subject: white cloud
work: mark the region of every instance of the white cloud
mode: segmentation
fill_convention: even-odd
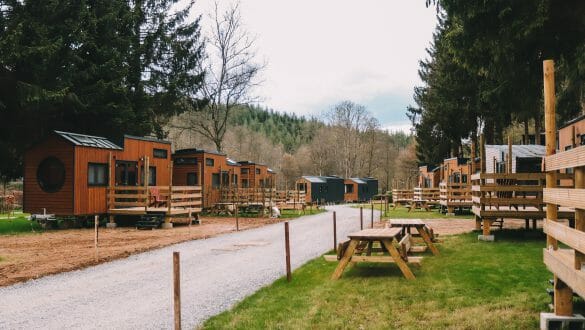
[[[429,45],[436,22],[435,8],[425,8],[424,2],[408,0],[373,0],[361,1],[339,0],[301,0],[295,1],[241,0],[242,15],[247,29],[257,37],[258,55],[268,61],[268,66],[263,75],[264,84],[255,91],[264,100],[264,104],[275,109],[300,114],[314,114],[339,101],[349,99],[367,104],[367,100],[383,95],[401,95],[403,100],[406,96],[411,100],[412,88],[420,82],[417,73],[419,59],[426,57],[425,48]],[[208,10],[213,0],[200,0],[195,4],[198,10]],[[400,116],[405,119],[403,107],[386,110],[401,112]],[[205,16],[202,24],[208,24]]]
[[[411,123],[403,122],[399,122],[385,125],[382,129],[386,130],[391,133],[394,132],[403,132],[409,135],[412,131],[413,127]]]

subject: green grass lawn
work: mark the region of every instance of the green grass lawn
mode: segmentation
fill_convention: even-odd
[[[444,214],[439,212],[439,209],[431,209],[431,211],[415,210],[408,212],[408,209],[404,207],[397,207],[394,211],[390,205],[390,210],[384,213],[382,218],[391,219],[405,218],[426,219],[454,219],[452,218],[461,219],[473,219],[473,214],[469,213],[461,214],[457,214],[454,216],[448,216]],[[365,204],[359,205],[352,206],[358,208],[362,205],[364,208],[364,217],[368,220],[370,216],[371,204]],[[379,211],[381,208],[380,204],[374,204],[374,208]]]
[[[32,222],[27,219],[24,215],[19,215],[10,219],[4,219],[4,216],[0,216],[0,235],[9,235],[29,233],[33,233],[32,229],[38,232],[43,230],[37,222]]]
[[[539,327],[539,313],[547,310],[550,299],[545,290],[552,275],[546,269],[542,261],[542,249],[545,244],[544,236],[533,231],[528,235],[521,231],[503,231],[498,234],[498,242],[478,242],[476,233],[446,237],[439,247],[442,254],[439,258],[427,254],[420,267],[411,266],[418,279],[411,281],[405,280],[396,266],[392,264],[359,264],[346,271],[340,280],[333,281],[329,279],[336,265],[319,258],[311,261],[294,272],[292,282],[288,283],[282,278],[242,301],[233,309],[209,319],[203,326],[207,329],[414,329],[438,329],[447,328],[470,329],[534,329]],[[584,309],[583,302],[575,305],[576,313]]]

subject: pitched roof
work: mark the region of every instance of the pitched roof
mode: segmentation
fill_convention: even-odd
[[[355,183],[362,184],[366,184],[366,183],[363,179],[359,178],[351,178],[349,179],[355,182]]]
[[[324,177],[314,176],[303,176],[302,178],[312,183],[326,183],[326,181]]]
[[[82,146],[98,148],[106,149],[119,150],[123,150],[123,148],[104,137],[95,136],[59,131],[53,131],[58,135],[70,142],[76,146]]]
[[[230,158],[226,158],[226,161],[228,165],[233,166],[241,166],[238,162]]]
[[[205,154],[205,153],[209,154],[213,154],[223,156],[227,155],[226,154],[215,151],[206,150],[202,149],[192,148],[187,148],[185,149],[180,149],[175,151],[175,154],[179,155],[184,154]]]
[[[512,153],[513,157],[520,158],[537,158],[545,156],[545,146],[539,145],[512,145]],[[508,145],[486,145],[486,150],[488,149],[497,150],[498,152],[502,152],[507,155],[508,151]]]
[[[172,144],[171,142],[166,140],[162,140],[152,137],[144,137],[129,135],[124,135],[124,138],[128,138],[130,139],[146,141],[153,142],[168,144]]]

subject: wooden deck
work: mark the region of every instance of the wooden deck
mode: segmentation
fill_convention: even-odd
[[[449,183],[441,182],[440,185],[440,205],[446,209],[447,213],[454,214],[456,208],[471,208],[472,204],[471,185],[464,183]]]
[[[147,187],[141,186],[118,186],[108,188],[108,215],[132,215],[163,214],[166,218],[178,215],[183,215],[196,214],[201,212],[202,199],[201,186],[151,186]]]
[[[414,194],[413,199],[415,200],[422,201],[426,201],[428,205],[440,205],[440,189],[438,188],[421,188],[418,187],[414,188]]]

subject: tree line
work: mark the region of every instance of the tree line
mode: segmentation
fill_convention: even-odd
[[[585,3],[577,0],[565,1],[538,0],[532,1],[495,1],[427,0],[427,6],[435,6],[439,23],[433,37],[432,45],[427,49],[428,57],[420,61],[419,75],[423,84],[414,89],[415,105],[408,108],[407,112],[416,130],[416,153],[420,163],[439,164],[445,157],[458,155],[462,149],[462,140],[477,140],[479,134],[484,133],[487,143],[503,144],[504,132],[512,127],[523,127],[525,136],[535,134],[536,143],[540,143],[543,117],[542,63],[543,59],[554,59],[557,63],[557,107],[560,121],[568,120],[582,112],[585,105]]]

